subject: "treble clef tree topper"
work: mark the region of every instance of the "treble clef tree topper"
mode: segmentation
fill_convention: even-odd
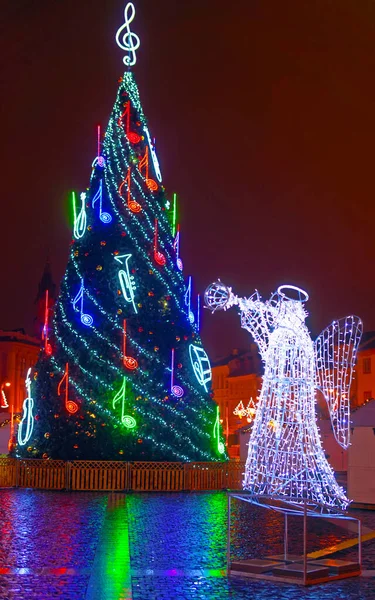
[[[136,61],[136,51],[140,45],[140,40],[138,36],[130,30],[130,24],[133,20],[135,16],[135,8],[133,2],[128,2],[124,11],[124,23],[118,30],[116,34],[116,41],[119,47],[129,53],[123,59],[124,64],[129,67],[135,65]]]

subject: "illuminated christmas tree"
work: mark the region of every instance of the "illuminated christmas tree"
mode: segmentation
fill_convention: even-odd
[[[17,455],[31,458],[197,461],[226,460],[217,408],[210,395],[211,369],[199,335],[199,299],[193,300],[191,278],[185,283],[179,251],[179,230],[176,224],[176,201],[170,205],[165,196],[160,167],[140,101],[133,73],[128,69],[120,80],[117,96],[103,141],[98,137],[98,153],[93,163],[89,189],[78,196],[72,195],[74,226],[69,259],[51,324],[47,312],[43,333],[43,350],[34,371],[28,374],[23,416],[18,433]],[[130,54],[123,61],[129,66],[135,63],[136,35],[130,33],[123,43]],[[134,9],[130,2],[125,9],[125,25],[128,31]],[[121,46],[120,29],[116,38]]]

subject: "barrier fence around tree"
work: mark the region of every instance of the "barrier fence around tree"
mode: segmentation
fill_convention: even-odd
[[[73,461],[26,459],[14,459],[5,457],[0,459],[0,488],[9,488],[13,487],[58,490],[95,491],[136,491],[141,492],[164,491],[172,492],[185,491],[199,491],[231,489],[236,490],[242,489],[243,474],[245,466],[244,462],[233,461],[218,463],[134,462],[112,461]]]

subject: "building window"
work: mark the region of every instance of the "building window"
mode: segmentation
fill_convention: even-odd
[[[371,399],[372,397],[372,392],[370,391],[365,391],[364,394],[364,402],[365,402]]]
[[[370,374],[371,372],[371,357],[369,357],[363,359],[363,374]]]

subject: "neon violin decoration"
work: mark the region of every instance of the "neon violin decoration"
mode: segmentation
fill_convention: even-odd
[[[181,259],[179,256],[180,236],[180,227],[178,224],[177,228],[177,232],[173,243],[173,247],[175,251],[176,255],[176,263],[179,270],[182,271],[183,269],[183,264]]]
[[[86,197],[86,193],[80,193],[81,204],[81,208],[79,213],[77,217],[76,198],[74,190],[72,193],[73,212],[74,218],[74,226],[73,233],[74,237],[78,240],[78,239],[82,238],[86,230],[87,220],[86,210],[85,203]]]
[[[74,414],[78,411],[79,407],[77,403],[73,400],[69,400],[68,396],[69,392],[69,368],[68,363],[66,363],[65,372],[62,378],[59,382],[57,392],[59,397],[61,393],[61,387],[65,380],[65,408],[70,414]]]
[[[174,358],[175,350],[176,349],[172,348],[171,353],[171,381],[170,386],[171,394],[176,397],[180,398],[184,395],[184,391],[182,387],[179,386],[174,384]]]
[[[94,208],[96,202],[99,200],[99,217],[101,221],[105,224],[107,224],[111,222],[112,221],[112,217],[108,212],[104,212],[102,209],[103,186],[103,180],[101,179],[99,183],[99,186],[97,191],[95,195],[92,200],[92,208]]]
[[[144,125],[143,128],[146,134],[153,164],[155,173],[157,178],[159,182],[162,182],[162,177],[158,160],[154,147],[154,145],[151,139],[149,131],[146,125]]]
[[[131,103],[129,99],[128,101],[123,104],[125,108],[118,120],[118,125],[124,128],[125,135],[130,143],[135,144],[139,143],[142,138],[139,134],[130,131],[130,111]]]
[[[132,304],[135,313],[137,314],[137,307],[135,303],[135,297],[134,293],[136,286],[133,275],[130,275],[129,268],[129,261],[132,256],[131,254],[124,254],[126,255],[115,256],[115,260],[125,267],[123,269],[119,270],[118,275],[122,293],[124,298],[126,302]]]
[[[44,348],[45,352],[49,357],[52,353],[52,349],[51,345],[48,340],[48,332],[49,310],[49,295],[48,288],[46,291],[45,308],[44,325],[42,331],[42,341],[44,341]]]
[[[149,178],[149,155],[148,146],[146,146],[144,156],[139,160],[138,167],[140,174],[144,176],[146,184],[150,191],[155,191],[158,189],[158,185],[155,180]]]
[[[157,264],[163,267],[166,263],[166,259],[164,254],[159,251],[158,250],[158,219],[155,219],[154,241],[154,259]]]
[[[203,348],[192,344],[189,347],[189,353],[192,366],[196,377],[199,384],[203,386],[206,392],[208,391],[207,384],[211,381],[212,377],[210,362],[206,353]]]
[[[31,372],[31,368],[29,368],[26,376],[25,383],[27,394],[27,396],[23,403],[23,414],[22,419],[19,425],[17,434],[18,440],[19,445],[25,445],[30,438],[32,434],[34,423],[33,411],[34,401],[31,395],[31,380],[30,376]]]
[[[84,297],[84,280],[82,277],[81,281],[81,285],[79,290],[76,296],[73,301],[73,309],[78,312],[80,312],[80,317],[81,321],[85,326],[92,327],[93,325],[93,318],[91,315],[84,313],[83,307]],[[78,310],[77,305],[80,301],[80,307]]]
[[[130,415],[125,415],[126,393],[126,378],[124,375],[120,390],[116,394],[113,399],[112,405],[115,410],[117,403],[121,402],[121,421],[124,426],[129,429],[135,428],[137,424],[135,419]]]
[[[194,314],[191,309],[191,300],[192,282],[192,278],[193,277],[189,276],[188,285],[187,289],[185,293],[185,304],[188,308],[188,313],[189,321],[192,325],[195,321]]]
[[[224,443],[220,440],[220,423],[219,406],[217,406],[217,411],[216,418],[214,426],[213,435],[214,439],[217,439],[217,449],[219,453],[219,454],[223,454],[225,451],[225,447]]]
[[[94,168],[98,166],[102,168],[105,166],[105,161],[104,157],[100,154],[101,150],[101,140],[100,142],[101,134],[101,129],[99,124],[97,127],[97,156],[94,160],[92,164],[92,168]]]
[[[140,46],[140,39],[135,33],[130,30],[130,23],[134,20],[135,14],[135,8],[133,3],[129,2],[125,5],[124,16],[124,24],[118,29],[115,40],[120,48],[129,54],[123,58],[124,64],[129,67],[136,64],[136,51]]]
[[[138,368],[138,363],[136,359],[126,354],[126,342],[127,334],[126,323],[126,319],[124,319],[123,324],[123,363],[126,368],[130,370],[134,370]]]
[[[125,178],[120,185],[118,191],[119,195],[122,196],[122,191],[125,184],[127,188],[127,205],[131,212],[135,213],[139,213],[142,209],[141,205],[137,202],[131,197],[131,167],[129,167],[127,174]]]

